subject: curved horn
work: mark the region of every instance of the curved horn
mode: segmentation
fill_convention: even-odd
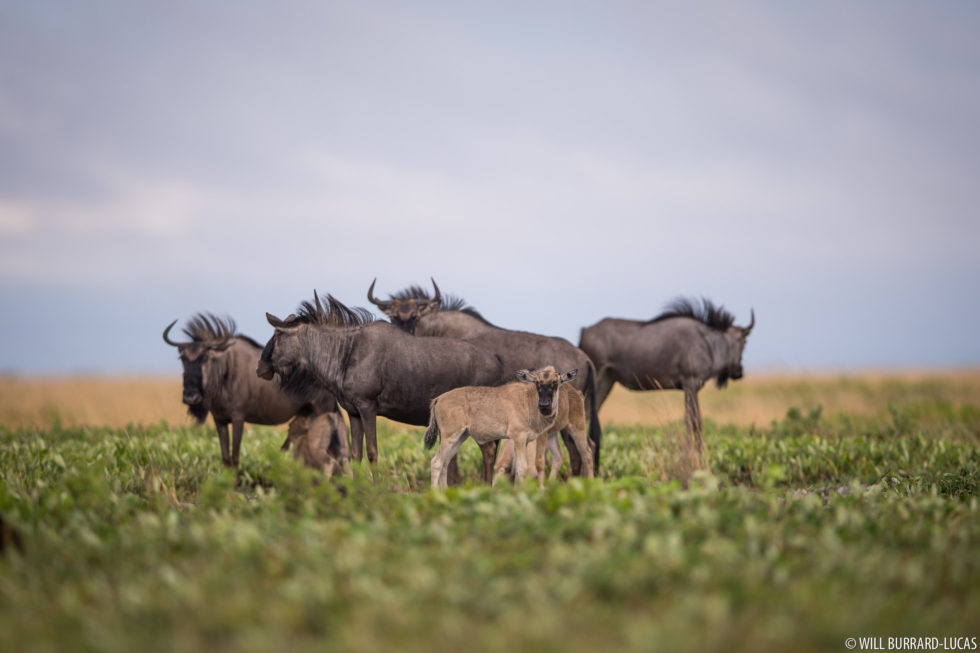
[[[433,286],[435,291],[435,295],[431,302],[437,306],[441,306],[441,295],[440,290],[436,283],[432,277],[430,277]]]
[[[167,326],[163,333],[163,340],[169,345],[178,347],[182,345],[169,339],[169,333],[172,328],[177,322],[176,318],[171,324]]]
[[[367,297],[370,302],[374,304],[380,308],[384,311],[390,304],[390,302],[383,302],[376,299],[373,295],[373,291],[376,282],[376,278],[375,278],[369,288]]]
[[[750,322],[748,326],[744,328],[745,336],[749,334],[753,328],[755,324],[754,309],[750,309],[751,319],[750,317]]]

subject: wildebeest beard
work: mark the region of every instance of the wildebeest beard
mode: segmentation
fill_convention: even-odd
[[[716,379],[716,384],[718,388],[725,388],[730,377],[728,369],[723,369],[719,374]]]
[[[281,382],[280,386],[283,391],[297,402],[303,404],[311,403],[318,399],[322,390],[322,385],[312,370],[301,368],[295,368],[286,376],[280,375]]]
[[[191,417],[195,419],[198,424],[203,424],[207,418],[208,410],[203,402],[188,406],[188,412]]]
[[[203,400],[204,394],[202,365],[200,361],[196,361],[192,363],[185,363],[184,386],[184,393],[189,388],[196,391],[198,395],[203,399],[200,402],[188,405],[188,412],[191,417],[195,419],[198,424],[202,423],[207,419],[208,410]]]

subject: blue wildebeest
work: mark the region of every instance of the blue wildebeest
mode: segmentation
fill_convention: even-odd
[[[494,387],[469,386],[457,388],[432,399],[429,422],[424,441],[426,448],[432,448],[441,434],[442,442],[431,462],[431,487],[445,488],[447,483],[447,463],[457,452],[462,442],[469,436],[481,445],[507,438],[513,442],[515,479],[520,484],[527,470],[527,447],[529,442],[548,437],[549,432],[556,428],[556,420],[568,417],[568,402],[562,404],[562,386],[576,375],[577,369],[560,375],[552,366],[538,370],[521,370],[517,372],[518,382]],[[584,429],[585,423],[584,406],[581,406],[580,423],[581,429],[575,432],[584,453],[586,474],[591,477],[592,473]]]
[[[210,411],[218,433],[223,463],[230,466],[238,466],[244,423],[271,425],[281,424],[298,415],[313,416],[326,412],[339,412],[334,397],[325,391],[297,402],[282,392],[277,382],[258,379],[254,371],[263,347],[248,337],[237,333],[234,321],[200,313],[193,317],[183,331],[190,339],[189,343],[170,340],[169,333],[177,321],[172,322],[163,332],[164,342],[177,348],[183,367],[183,401],[192,417],[202,424]],[[232,424],[233,440],[229,446],[228,424]],[[346,455],[346,446],[341,455]],[[283,448],[288,447],[289,438]]]
[[[585,372],[576,377],[572,385],[585,396],[594,469],[598,474],[600,454],[601,427],[599,423],[595,386],[596,373],[592,362],[584,352],[562,338],[500,328],[492,324],[461,299],[450,296],[443,297],[436,283],[432,279],[435,295],[431,296],[419,286],[412,286],[389,297],[385,302],[373,296],[376,279],[368,289],[368,299],[389,317],[392,323],[417,336],[461,338],[497,353],[501,357],[506,377],[499,382],[509,382],[514,370],[526,368],[534,369],[552,365],[559,369],[578,369]],[[570,430],[562,429],[562,436],[569,451],[570,462],[573,473],[581,474],[581,459]]]
[[[719,387],[724,387],[729,379],[740,379],[743,375],[741,357],[748,336],[755,324],[754,310],[748,327],[735,326],[733,316],[722,307],[716,307],[704,298],[699,306],[693,300],[679,299],[671,303],[662,314],[648,321],[607,318],[581,331],[580,347],[592,358],[597,370],[597,395],[599,407],[605,401],[614,383],[618,382],[632,390],[682,389],[684,393],[687,432],[689,438],[693,435],[699,452],[703,452],[702,435],[702,419],[697,393],[708,379],[715,378]]]
[[[367,456],[370,463],[377,462],[376,417],[381,416],[408,424],[424,426],[428,423],[430,402],[439,394],[460,386],[496,384],[502,377],[502,362],[497,355],[474,344],[453,338],[416,338],[386,322],[375,322],[367,310],[349,308],[330,295],[325,309],[315,293],[315,305],[304,301],[297,313],[284,320],[267,313],[267,319],[276,331],[264,348],[255,373],[264,378],[280,375],[283,389],[298,401],[307,401],[322,389],[333,393],[350,418],[353,456],[360,460],[362,456],[362,439],[366,439]],[[484,475],[492,474],[492,457],[488,462],[485,455]]]

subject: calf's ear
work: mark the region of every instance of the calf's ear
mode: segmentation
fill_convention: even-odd
[[[525,369],[516,371],[516,376],[519,381],[527,383],[534,383],[535,381],[531,374],[529,370]]]
[[[567,382],[576,377],[578,372],[577,368],[566,373],[561,375],[560,380],[561,384]]]

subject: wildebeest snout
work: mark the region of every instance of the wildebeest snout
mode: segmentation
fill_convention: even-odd
[[[185,389],[182,396],[183,403],[187,405],[196,405],[202,403],[203,397],[201,393],[195,389]]]
[[[732,368],[730,372],[730,377],[735,380],[743,378],[743,368],[740,364]]]

